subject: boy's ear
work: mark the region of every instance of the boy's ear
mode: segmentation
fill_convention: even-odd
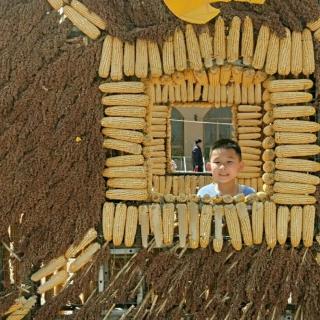
[[[211,171],[211,164],[212,163],[208,162],[206,164],[206,171]]]
[[[240,161],[239,171],[242,171],[243,170],[245,165],[244,164],[243,160]]]

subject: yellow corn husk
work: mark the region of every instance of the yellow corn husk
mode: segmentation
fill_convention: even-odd
[[[159,204],[152,204],[150,207],[150,217],[151,223],[153,227],[153,231],[155,240],[155,246],[157,247],[161,247],[163,244],[163,228],[162,217],[161,208]]]
[[[280,158],[275,159],[276,165],[276,169],[292,171],[313,172],[315,172],[320,171],[320,163],[319,163],[315,161],[300,159]]]
[[[252,204],[252,239],[254,244],[262,244],[263,234],[264,212],[263,202],[254,201]]]
[[[149,210],[147,205],[140,205],[138,209],[138,217],[139,223],[141,227],[141,232],[142,244],[143,248],[147,248],[148,246],[149,227],[149,214],[148,210]]]
[[[229,83],[231,76],[232,69],[232,65],[228,64],[224,64],[226,65],[221,66],[220,71],[220,84],[223,85],[227,85]],[[217,85],[216,83],[215,85]]]
[[[145,129],[146,123],[144,119],[142,118],[121,117],[120,117],[105,117],[101,119],[101,125],[104,127],[109,128],[122,129],[141,130]]]
[[[97,232],[94,228],[90,228],[86,233],[80,243],[76,245],[74,244],[69,247],[65,253],[65,256],[67,259],[75,257],[77,254],[79,252],[85,248],[87,246],[94,240],[97,238]]]
[[[274,148],[275,144],[275,140],[272,136],[268,136],[270,137],[266,137],[262,142],[262,145],[263,149],[270,149]]]
[[[266,72],[259,70],[255,72],[255,76],[253,82],[254,85],[260,84],[266,80],[267,76],[268,76]]]
[[[104,135],[111,138],[116,139],[122,140],[135,143],[142,143],[144,140],[144,134],[141,132],[137,131],[120,129],[110,128],[103,128],[102,131],[103,135]]]
[[[64,6],[64,1],[62,0],[47,0],[50,5],[56,10],[58,10],[62,7]]]
[[[122,79],[123,77],[123,41],[116,37],[113,40],[112,50],[112,54],[111,67],[110,76],[113,81],[118,81]]]
[[[254,38],[253,25],[252,21],[250,17],[246,16],[244,20],[242,29],[241,50],[241,55],[243,58],[243,64],[246,65],[251,65],[253,56],[254,46]]]
[[[253,82],[255,75],[255,71],[252,69],[247,69],[243,72],[242,81],[242,85],[245,87],[249,87]]]
[[[269,27],[264,25],[262,25],[259,31],[257,41],[253,58],[252,65],[255,69],[262,69],[264,66],[265,61],[267,52],[269,39],[270,33]]]
[[[146,78],[148,74],[148,49],[147,40],[142,39],[138,38],[136,41],[136,53],[135,58],[136,56],[135,65],[135,75],[139,78]]]
[[[94,24],[89,21],[79,13],[73,8],[70,6],[66,5],[62,8],[64,13],[76,27],[90,38],[94,40],[98,38],[100,35],[100,31]]]
[[[276,73],[278,69],[279,50],[280,46],[280,40],[278,36],[276,34],[272,32],[270,35],[267,53],[266,60],[265,68],[265,72],[270,75],[272,75]]]
[[[113,230],[113,242],[115,246],[120,246],[123,240],[125,232],[125,228],[127,213],[127,208],[126,204],[122,203],[118,203],[115,209],[114,219]]]
[[[107,184],[108,187],[114,189],[143,189],[147,188],[147,180],[142,178],[110,178],[112,179],[108,179]]]
[[[275,120],[273,124],[273,128],[275,131],[286,132],[316,132],[320,130],[320,124],[316,122],[299,120]]]
[[[291,72],[294,76],[298,76],[301,72],[302,74],[303,63],[302,36],[301,32],[293,31],[292,30],[291,41],[292,41],[291,46]]]
[[[138,208],[135,206],[129,206],[127,210],[127,213],[125,227],[125,237],[124,242],[126,247],[132,247],[134,243],[137,229],[138,219]]]
[[[224,208],[222,205],[218,205],[214,207],[214,217],[215,227],[213,243],[213,248],[215,252],[221,252],[223,245],[223,235],[222,233],[223,221],[222,221],[224,213]],[[211,224],[211,215],[209,223]]]
[[[199,226],[199,208],[197,203],[193,202],[188,202],[187,206],[188,210],[189,222],[189,242],[190,248],[194,249],[198,248],[199,244],[199,231],[200,233]]]
[[[273,117],[274,119],[285,118],[285,119],[292,118],[300,117],[311,116],[315,114],[316,110],[314,107],[310,106],[283,106],[279,107],[275,107],[273,110]]]
[[[111,189],[107,191],[106,192],[106,198],[113,200],[133,201],[144,201],[148,199],[148,193],[146,189]]]
[[[206,72],[205,70],[195,71],[197,70],[193,71],[193,76],[194,74],[195,81],[201,85],[208,85],[209,83],[208,77]]]
[[[105,93],[143,93],[145,89],[145,86],[143,82],[137,81],[124,81],[120,82],[108,82],[104,83],[99,86],[100,91],[104,92]]]
[[[100,248],[101,247],[99,243],[96,242],[91,244],[70,264],[69,271],[73,273],[78,271],[81,268],[88,262],[92,259],[92,257]],[[58,283],[61,283],[63,282],[67,279],[63,279],[65,280]],[[39,286],[38,291],[39,293],[40,288]],[[50,278],[49,282],[51,280]]]
[[[239,140],[246,140],[253,139],[257,139],[261,138],[261,134],[259,133],[250,133],[246,134],[239,134],[238,137]]]
[[[241,103],[244,104],[248,104],[248,88],[242,84],[241,87]]]
[[[200,221],[200,232],[199,236],[200,240],[200,244],[201,248],[204,248],[208,246],[210,237],[211,235],[211,229],[212,213],[212,209],[211,205],[203,205],[201,210]]]
[[[50,277],[47,281],[38,287],[37,292],[40,294],[42,294],[52,289],[56,286],[63,283],[67,280],[68,276],[68,275],[67,271],[63,270],[59,271]],[[12,313],[11,318],[12,319],[16,319],[12,317],[13,315]],[[74,262],[70,265],[71,268],[71,266]],[[24,305],[23,310],[25,306],[26,305]]]
[[[302,235],[302,207],[300,206],[294,206],[291,208],[290,215],[290,233],[291,243],[293,247],[297,247],[300,243]]]
[[[134,117],[145,118],[146,114],[146,109],[145,107],[129,106],[109,106],[111,107],[107,107],[104,112],[106,116],[123,116]]]
[[[309,29],[304,29],[302,33],[302,49],[303,59],[302,57],[303,65],[303,74],[307,76],[314,73],[315,69],[315,56],[313,42],[312,35]]]
[[[286,35],[285,38],[280,39],[279,53],[278,68],[278,74],[283,75],[287,75],[290,73],[291,67],[291,33],[289,29],[285,27],[285,31]]]
[[[276,219],[276,204],[270,201],[266,201],[264,204],[264,225],[266,240],[267,243],[270,248],[274,248],[276,244],[277,240]]]
[[[236,204],[236,206],[237,212],[240,224],[243,240],[246,245],[250,246],[253,244],[252,233],[249,215],[247,208],[247,206],[244,202],[240,202]]]
[[[216,66],[214,67],[209,69],[208,74],[208,76],[209,84],[214,87],[220,83],[220,67]]]
[[[59,257],[51,260],[50,262],[40,269],[31,275],[31,280],[35,282],[39,281],[43,278],[46,277],[51,274],[55,271],[61,268],[66,265],[67,261],[65,257],[63,255]]]
[[[104,96],[102,99],[102,104],[109,106],[119,105],[120,106],[138,106],[147,107],[149,104],[149,96],[144,94],[115,94],[117,95],[112,95]]]
[[[225,24],[223,18],[219,16],[215,21],[214,32],[214,57],[216,60],[216,64],[219,65],[223,65],[226,58],[226,45],[225,28]]]
[[[296,183],[284,182],[275,182],[274,186],[274,191],[279,193],[298,194],[311,194],[315,192],[316,190],[316,186],[309,184]]]
[[[224,211],[228,230],[231,242],[232,245],[234,249],[238,251],[241,250],[242,246],[242,239],[241,235],[239,219],[238,218],[236,208],[234,205],[230,204],[231,205],[225,205],[224,207]]]
[[[275,172],[275,176],[274,177],[276,181],[282,182],[299,183],[311,185],[318,185],[320,182],[320,178],[317,176],[305,173],[276,170]]]
[[[164,193],[166,194],[170,194],[171,193],[172,183],[172,176],[166,176],[166,182],[165,189]]]
[[[106,21],[104,20],[99,16],[95,13],[88,9],[85,5],[80,2],[76,0],[72,0],[71,2],[71,6],[84,17],[89,21],[95,25],[97,27],[103,30],[107,29],[106,28]]]
[[[114,220],[115,204],[112,202],[105,202],[103,206],[102,219],[102,224],[103,234],[105,241],[109,242],[112,241],[113,237],[113,226]]]
[[[238,127],[237,129],[238,133],[242,134],[243,133],[256,133],[261,132],[262,129],[259,127],[247,127],[243,126],[245,127]]]
[[[284,245],[286,242],[288,235],[288,225],[290,212],[289,214],[289,208],[286,206],[279,206],[277,212],[277,241],[278,241],[280,245]]]
[[[170,245],[173,243],[174,229],[174,212],[175,208],[173,203],[165,203],[163,206],[163,218],[162,216],[163,222],[163,241],[165,245]]]
[[[150,68],[151,76],[158,77],[162,75],[162,65],[160,53],[157,43],[152,41],[148,41],[147,43],[148,51],[148,56]]]
[[[305,144],[312,143],[316,142],[317,138],[318,137],[314,134],[310,133],[306,133],[282,132],[276,132],[275,135],[275,142],[278,144]]]
[[[275,92],[270,94],[270,102],[273,104],[290,104],[301,103],[310,102],[313,98],[312,94],[311,93],[303,92]]]
[[[186,44],[187,48],[188,58],[190,65],[191,68],[195,70],[200,70],[202,67],[202,62],[200,49],[198,39],[196,35],[192,25],[187,23],[186,28],[186,33],[185,31],[186,37]]]
[[[308,145],[303,144],[299,145],[282,145],[278,146],[275,148],[276,156],[280,158],[287,158],[299,156],[307,156],[316,155],[320,153],[320,146],[316,145]]]
[[[232,19],[230,27],[228,36],[227,37],[227,61],[231,63],[236,62],[239,58],[239,54],[240,36],[241,20],[239,17],[235,16]]]
[[[175,70],[174,59],[174,48],[173,37],[168,37],[170,38],[167,38],[163,45],[162,56],[163,66],[163,70],[165,74],[169,75],[173,74]]]
[[[272,201],[273,201],[278,204],[289,205],[302,205],[313,204],[316,202],[316,198],[314,196],[306,195],[291,194],[285,193],[274,193],[272,196]]]
[[[113,37],[109,35],[108,34],[105,38],[103,43],[101,56],[99,68],[98,73],[101,78],[108,78],[110,70],[111,64],[112,51],[113,41]]]
[[[186,245],[186,241],[188,230],[188,218],[187,205],[184,203],[180,203],[176,205],[176,208],[178,213],[178,217],[179,235],[179,246],[181,247],[185,247]]]
[[[186,46],[184,37],[184,33],[178,28],[175,30],[174,37],[174,49],[175,65],[177,70],[180,71],[187,69],[187,57]]]
[[[209,28],[207,26],[203,29],[205,30],[199,35],[199,43],[201,55],[204,61],[204,64],[206,68],[211,68],[213,65],[213,60],[212,62],[213,56],[212,38],[209,32]]]
[[[311,247],[313,243],[314,230],[315,224],[315,206],[307,205],[303,207],[302,228],[302,236],[303,242],[305,247]]]
[[[125,141],[121,140],[113,139],[106,138],[108,139],[104,139],[103,144],[103,148],[116,150],[125,152],[138,155],[142,153],[142,146],[139,144]]]
[[[146,176],[146,171],[144,167],[145,166],[124,166],[120,167],[112,167],[104,169],[103,173],[103,177],[104,176],[108,178],[145,178]]]

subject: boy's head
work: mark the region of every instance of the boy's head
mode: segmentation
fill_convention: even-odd
[[[218,183],[227,183],[233,181],[241,170],[243,169],[244,165],[242,161],[241,154],[241,149],[239,145],[235,141],[228,139],[222,139],[215,142],[212,148],[210,159],[210,168],[214,181]]]

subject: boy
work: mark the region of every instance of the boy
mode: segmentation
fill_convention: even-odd
[[[210,162],[208,165],[211,171],[214,183],[212,183],[203,187],[198,191],[197,195],[201,197],[207,195],[211,196],[224,195],[228,194],[232,196],[242,193],[246,195],[256,192],[255,190],[247,186],[236,183],[236,178],[239,172],[243,169],[244,165],[241,156],[241,150],[239,145],[235,141],[228,139],[222,139],[215,142],[213,146],[210,158]]]

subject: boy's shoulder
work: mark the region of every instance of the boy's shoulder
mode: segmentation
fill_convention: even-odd
[[[246,196],[252,193],[256,193],[256,190],[251,187],[250,187],[246,185],[240,185],[240,192],[244,194]]]
[[[200,188],[198,192],[197,191],[197,196],[204,197],[202,196],[208,195],[212,197],[219,195],[219,193],[216,187],[216,185],[215,183],[211,183],[207,185]],[[252,193],[255,193],[256,191],[256,190],[246,185],[240,185],[240,193],[242,193],[246,196]]]

